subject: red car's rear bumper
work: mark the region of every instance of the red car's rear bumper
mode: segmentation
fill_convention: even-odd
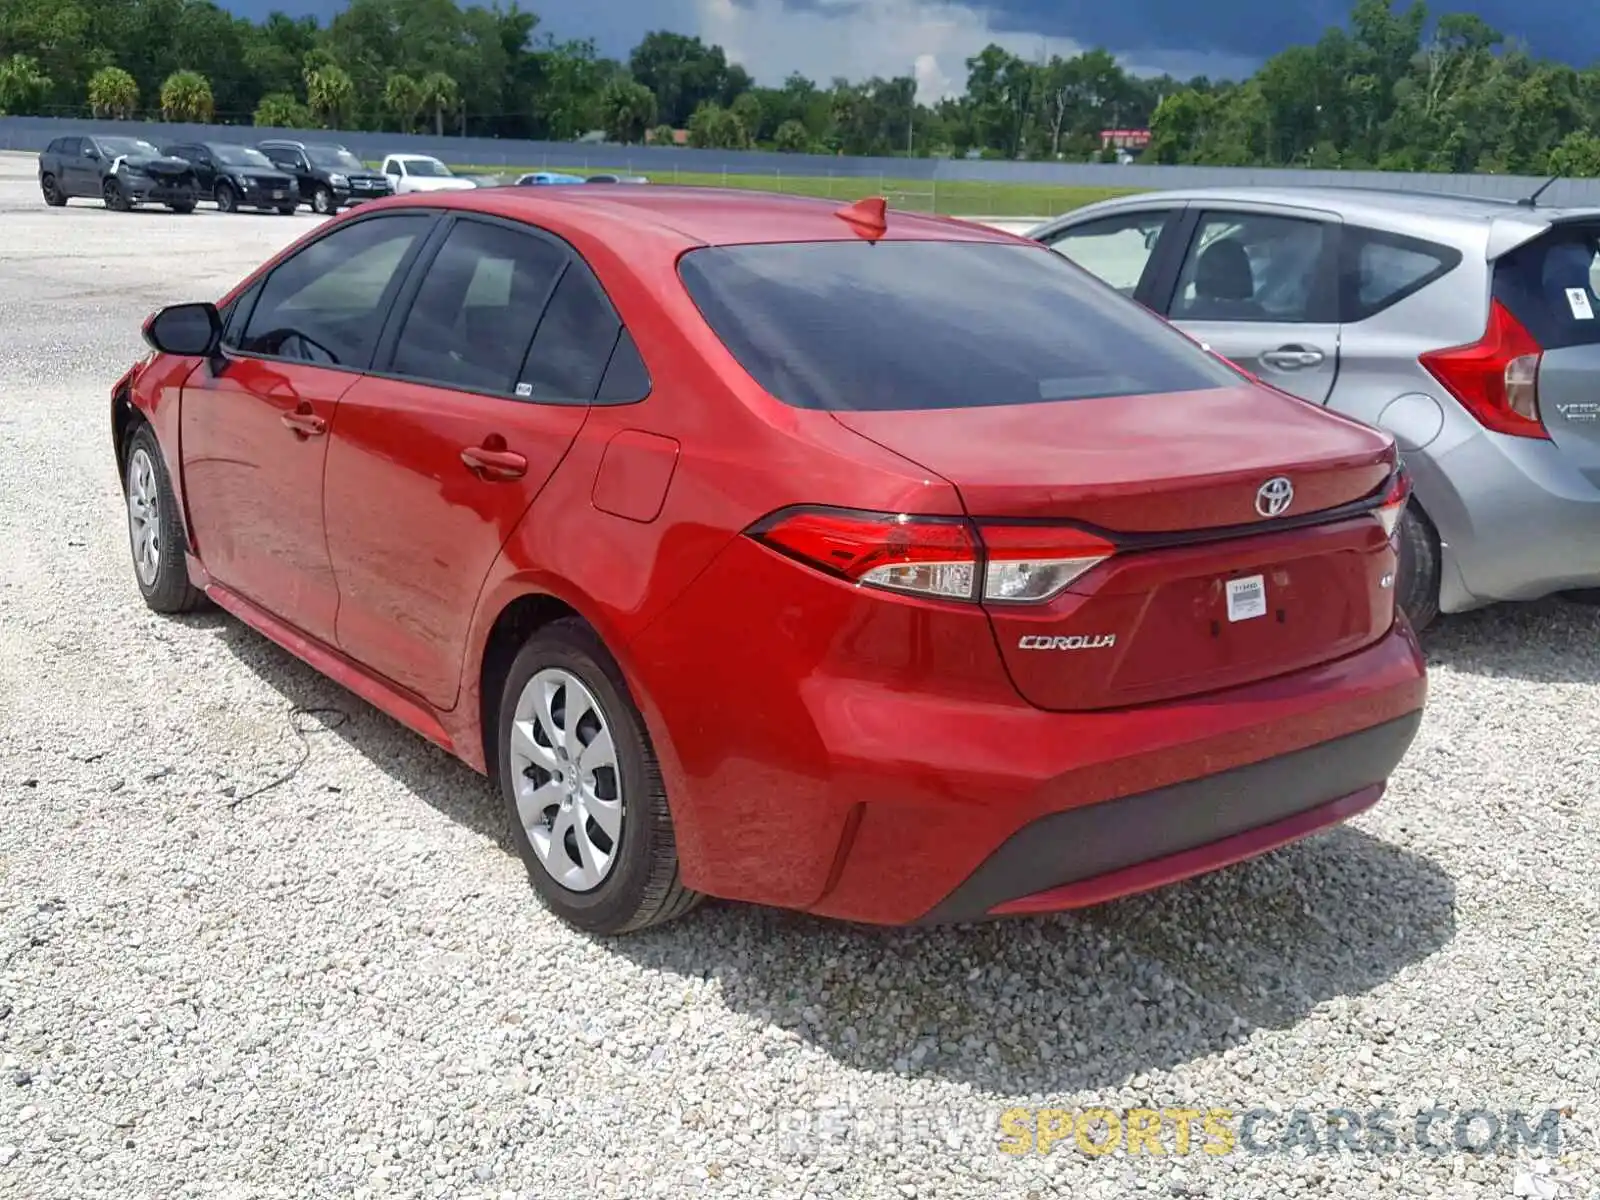
[[[1404,619],[1376,643],[1336,661],[1230,689],[1116,710],[1049,712],[1023,702],[1003,670],[983,615],[873,597],[776,566],[742,549],[706,573],[692,593],[738,596],[739,625],[721,608],[689,600],[631,649],[629,668],[668,783],[684,883],[712,895],[870,923],[942,922],[1073,907],[1153,887],[1237,861],[1346,818],[1375,801],[1417,732],[1426,695],[1425,659]],[[734,640],[737,653],[704,653]]]

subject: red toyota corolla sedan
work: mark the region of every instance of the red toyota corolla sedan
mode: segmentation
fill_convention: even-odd
[[[1393,605],[1394,531],[1408,488],[1390,437],[1265,387],[1045,247],[960,222],[789,197],[656,187],[645,189],[488,189],[382,200],[320,225],[214,304],[171,306],[145,323],[151,354],[114,385],[111,415],[138,587],[157,612],[181,612],[209,599],[496,782],[534,886],[556,913],[586,930],[618,934],[682,915],[706,894],[874,923],[946,922],[1078,907],[1219,868],[1345,819],[1375,803],[1418,730],[1427,686],[1417,639]]]

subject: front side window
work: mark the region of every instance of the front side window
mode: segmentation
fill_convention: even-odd
[[[435,220],[428,214],[400,214],[357,221],[311,243],[271,271],[238,346],[242,352],[303,360],[321,365],[367,369],[401,269]]]
[[[1052,249],[1095,275],[1126,295],[1133,295],[1152,256],[1161,232],[1171,217],[1173,209],[1116,215],[1071,227],[1052,236],[1046,243]]]
[[[850,241],[710,247],[691,251],[680,260],[681,279],[710,326],[748,373],[773,396],[796,407],[840,411],[912,410],[1013,405],[1109,396],[1183,392],[1238,385],[1240,377],[1136,302],[1119,296],[1044,247],[994,242]]]
[[[1327,226],[1323,221],[1250,213],[1209,213],[1197,226],[1183,264],[1170,312],[1175,320],[1301,323],[1335,319],[1318,311],[1321,302]]]
[[[565,264],[566,254],[548,241],[501,226],[477,221],[458,221],[430,264],[401,330],[390,369],[397,374],[467,390],[516,395],[519,372],[552,285]]]

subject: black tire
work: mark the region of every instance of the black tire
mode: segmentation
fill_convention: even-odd
[[[107,178],[102,184],[102,199],[107,209],[112,211],[123,212],[131,211],[132,205],[114,178]]]
[[[238,192],[228,183],[222,182],[217,185],[215,192],[215,199],[218,210],[224,213],[234,213],[238,210],[239,198]]]
[[[337,210],[337,205],[331,190],[325,186],[319,186],[314,189],[311,200],[312,210],[320,215],[333,215]]]
[[[53,174],[46,174],[41,177],[41,189],[44,201],[49,207],[60,207],[65,206],[67,202],[67,197],[61,190]]]
[[[141,421],[133,429],[126,444],[123,484],[135,578],[147,606],[158,613],[177,614],[191,612],[206,603],[206,595],[190,583],[184,550],[186,543],[167,469],[156,438],[149,425]],[[154,571],[147,571],[141,564],[141,555],[134,515],[136,490],[153,491],[156,505],[154,524],[157,540]],[[140,473],[145,463],[149,464],[151,479],[141,487]]]
[[[1413,500],[1407,505],[1398,529],[1400,551],[1396,585],[1396,603],[1406,614],[1415,630],[1420,632],[1432,624],[1439,614],[1440,590],[1440,553],[1437,535],[1427,517]]]
[[[608,936],[632,932],[684,916],[704,899],[681,884],[674,831],[661,774],[644,725],[616,663],[592,629],[579,619],[569,618],[551,623],[535,633],[512,662],[500,699],[496,729],[496,773],[515,844],[534,887],[549,908],[566,922],[587,932]],[[516,785],[528,776],[513,773],[511,744],[513,720],[522,691],[539,672],[555,668],[576,678],[595,698],[616,750],[622,808],[620,836],[612,851],[613,863],[601,882],[589,891],[575,891],[560,883],[541,862],[518,813]]]
[[[195,201],[191,200],[170,202],[166,205],[172,212],[182,215],[192,214],[195,210],[197,206]]]
[[[280,215],[287,216],[294,216],[297,210],[297,205],[283,205],[278,207],[277,211]]]

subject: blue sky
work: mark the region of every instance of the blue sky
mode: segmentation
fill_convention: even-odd
[[[1131,70],[1225,77],[1246,74],[1264,58],[1294,42],[1310,41],[1349,12],[1349,0],[1112,0],[994,0],[990,3],[961,3],[954,0],[521,0],[557,36],[595,36],[603,52],[622,58],[648,29],[669,28],[720,43],[761,82],[776,82],[793,69],[823,81],[839,73],[852,78],[916,72],[925,101],[961,89],[965,58],[992,40],[1031,58],[1040,52],[1069,54],[1094,45],[1108,46]],[[1435,0],[1433,11],[1473,11],[1501,30],[1530,41],[1535,50],[1585,64],[1600,57],[1600,8],[1554,0]],[[219,0],[231,10],[256,17],[273,8],[326,17],[340,7],[337,0]]]

